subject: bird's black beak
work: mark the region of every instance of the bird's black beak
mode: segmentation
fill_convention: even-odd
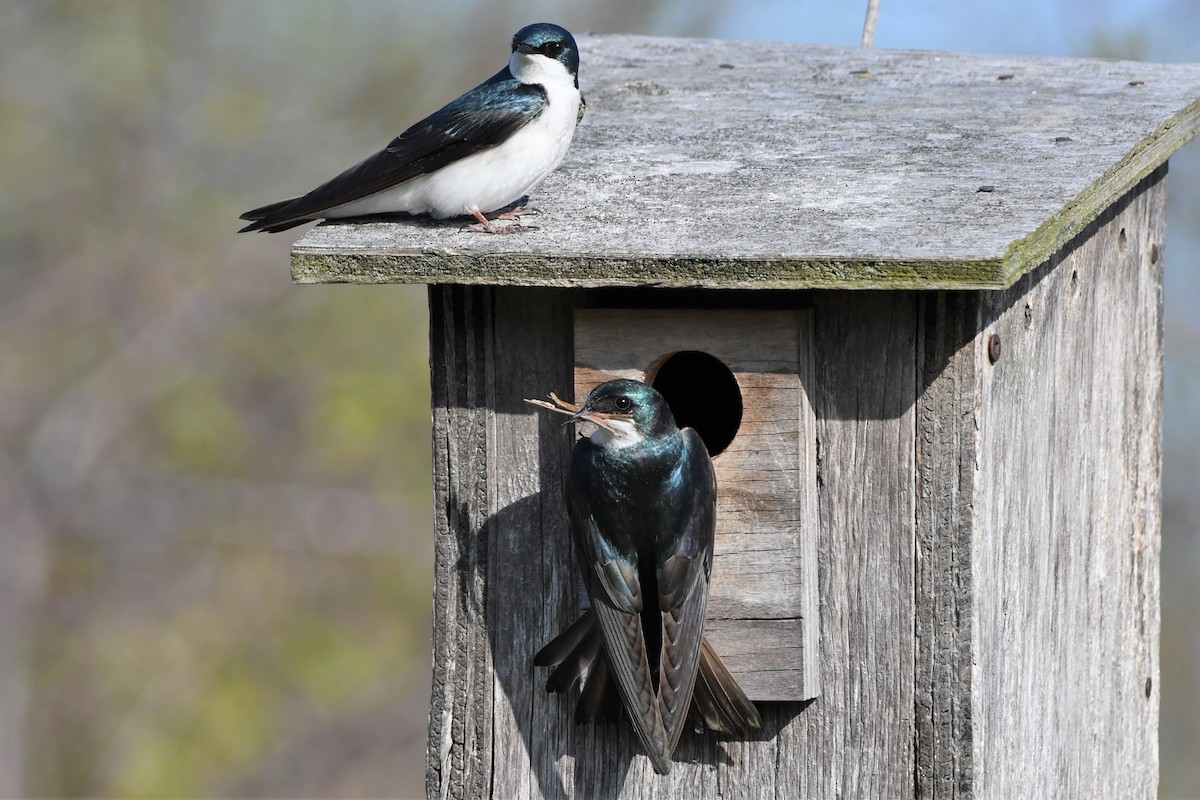
[[[514,52],[519,52],[525,54],[532,54],[537,52],[536,48],[526,43],[518,43],[514,42],[513,49]]]

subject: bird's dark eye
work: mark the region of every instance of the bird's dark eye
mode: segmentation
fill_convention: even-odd
[[[619,396],[614,399],[614,405],[617,410],[624,412],[629,410],[632,406],[632,402],[628,396]]]
[[[564,48],[562,44],[555,41],[551,41],[542,46],[541,51],[546,55],[552,58],[556,58],[563,52]]]

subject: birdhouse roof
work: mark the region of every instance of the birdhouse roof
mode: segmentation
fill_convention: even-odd
[[[583,36],[580,79],[588,109],[565,161],[532,195],[528,204],[541,213],[523,220],[528,230],[505,236],[465,231],[467,221],[410,220],[325,223],[310,230],[293,248],[293,275],[296,282],[447,283],[546,286],[655,286],[733,288],[1003,288],[1051,256],[1197,133],[1200,122],[1200,65],[969,55],[750,42],[618,36]]]

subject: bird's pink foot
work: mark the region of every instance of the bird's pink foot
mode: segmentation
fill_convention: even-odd
[[[507,234],[519,232],[525,229],[519,223],[497,227],[491,224],[487,217],[478,210],[472,210],[471,213],[479,220],[479,224],[471,225],[466,228],[467,231],[472,232],[495,234]],[[519,219],[515,216],[511,217],[507,216],[495,216],[491,219]]]

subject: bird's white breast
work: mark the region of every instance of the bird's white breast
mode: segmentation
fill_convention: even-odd
[[[547,94],[548,103],[539,115],[499,145],[478,152],[437,170],[366,198],[336,208],[326,214],[332,218],[391,212],[427,213],[440,218],[465,215],[477,210],[486,213],[505,207],[527,194],[557,167],[569,148],[577,122],[580,94],[567,70],[558,62],[544,56],[513,53],[509,68],[522,83],[541,83]]]
[[[608,430],[593,423],[594,429],[586,433],[592,442],[611,451],[619,450],[632,445],[642,442],[644,438],[637,429],[633,422],[619,419],[611,419],[607,421],[613,430]]]

